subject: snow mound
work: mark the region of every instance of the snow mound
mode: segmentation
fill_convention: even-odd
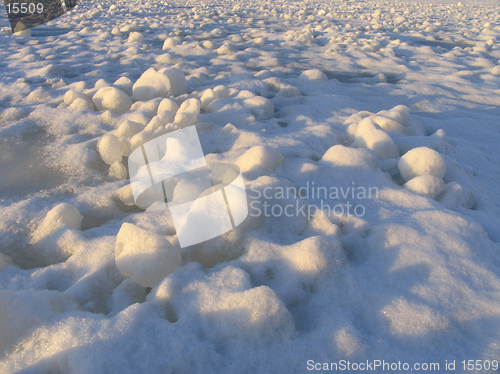
[[[165,50],[180,44],[182,41],[182,39],[178,36],[174,36],[176,37],[170,37],[165,40],[163,44],[162,50]]]
[[[160,103],[159,99],[152,99],[154,100],[144,101],[138,101],[133,104],[130,110],[134,110],[139,111],[151,117],[157,114],[159,105]]]
[[[115,250],[115,258],[116,266],[123,275],[130,278],[135,282],[145,287],[154,287],[164,278],[180,266],[182,261],[180,253],[166,238],[128,223],[124,223],[121,227],[116,239]]]
[[[108,175],[113,178],[120,180],[126,179],[127,177],[127,170],[121,161],[115,161],[112,165],[111,163],[109,170]]]
[[[213,91],[216,96],[220,99],[224,99],[229,97],[229,88],[223,85],[219,85],[215,87],[214,87]]]
[[[317,82],[322,81],[327,81],[328,79],[324,72],[318,69],[310,69],[303,72],[299,75],[299,79],[305,81]]]
[[[94,111],[94,107],[93,102],[89,99],[91,98],[81,98],[79,97],[74,100],[69,107],[73,110],[78,111],[88,110],[89,111]]]
[[[421,175],[413,178],[405,183],[404,187],[413,193],[431,198],[434,198],[440,194],[444,189],[445,184],[443,180],[432,175]]]
[[[111,134],[105,134],[100,140],[98,144],[98,152],[103,160],[106,164],[111,165],[118,161],[121,161],[123,153],[122,149],[122,145],[116,136]]]
[[[46,237],[60,228],[64,226],[76,230],[81,230],[81,223],[83,218],[77,208],[70,204],[66,203],[60,203],[49,211],[40,225],[35,231],[33,237],[34,241],[38,241]]]
[[[203,108],[207,108],[207,106],[215,100],[219,98],[213,89],[206,89],[203,93],[200,99],[201,100],[202,106]]]
[[[131,43],[137,42],[138,43],[142,42],[144,40],[144,36],[141,33],[137,32],[131,32],[129,35],[128,42]]]
[[[263,145],[259,145],[250,148],[236,161],[236,165],[240,168],[241,172],[246,173],[252,173],[256,172],[267,173],[273,172],[278,166],[282,164],[285,160],[284,156],[277,150],[269,146]]]
[[[260,286],[246,291],[233,293],[227,293],[221,297],[209,301],[202,307],[203,313],[212,317],[204,322],[209,330],[215,330],[218,335],[224,339],[251,339],[257,342],[270,341],[291,333],[294,331],[294,321],[292,316],[283,303],[273,290],[266,286]]]
[[[7,351],[15,347],[27,334],[31,334],[34,330],[49,322],[62,313],[77,310],[77,305],[68,297],[57,291],[39,290],[5,291],[3,289],[0,293],[0,354],[4,354]]]
[[[117,114],[121,114],[129,111],[132,105],[132,101],[130,99],[127,94],[119,89],[112,87],[103,87],[98,90],[93,97],[92,99],[98,111],[109,110]]]
[[[375,123],[380,126],[382,130],[387,131],[397,131],[403,133],[405,132],[405,127],[400,123],[392,119],[379,115],[375,115],[371,117],[374,122]]]
[[[374,153],[366,149],[346,147],[342,145],[336,145],[329,148],[325,153],[322,158],[323,161],[335,166],[356,167],[365,167],[373,169],[378,168],[380,164],[378,157],[375,156]]]
[[[123,122],[122,122],[114,133],[116,137],[120,138],[123,137],[129,137],[134,135],[140,132],[144,129],[144,127],[141,123],[130,120],[128,119]]]
[[[381,116],[392,120],[402,125],[407,125],[410,119],[410,110],[407,106],[403,105],[398,105],[393,108],[389,110],[385,110],[381,111],[376,114],[377,116]]]
[[[299,235],[305,232],[309,224],[308,205],[306,201],[302,199],[293,192],[289,193],[282,191],[289,191],[289,188],[295,186],[288,181],[274,177],[266,176],[259,176],[250,186],[249,197],[251,201],[250,206],[250,213],[243,225],[245,229],[261,227],[265,224],[265,227],[278,235],[282,238],[295,235]],[[303,210],[304,214],[294,212],[290,212],[290,207],[296,207],[298,211]]]
[[[378,157],[384,160],[399,157],[399,149],[389,135],[387,134],[377,126],[371,118],[367,117],[362,120],[357,126],[354,142],[354,146],[372,149]]]
[[[243,101],[243,105],[248,108],[251,109],[251,113],[258,119],[268,119],[273,117],[274,113],[274,106],[272,102],[268,99],[260,96],[256,96],[254,97],[248,98]]]
[[[426,306],[409,302],[403,298],[398,298],[385,307],[382,313],[388,322],[391,333],[397,336],[420,336],[445,329],[449,325],[449,320],[432,309]]]
[[[196,124],[198,115],[201,109],[201,102],[195,98],[191,98],[184,101],[179,108],[175,116],[174,124],[181,128],[191,126]]]
[[[174,101],[172,99],[164,98],[160,103],[157,110],[157,113],[159,113],[163,111],[169,111],[175,114],[179,108],[179,105]]]
[[[398,168],[402,177],[406,182],[415,177],[428,174],[440,178],[444,177],[446,170],[446,163],[443,157],[436,151],[426,147],[418,147],[409,151],[403,155],[398,163]]]
[[[152,67],[143,73],[133,86],[132,93],[135,100],[146,101],[158,97],[177,96],[186,93],[188,88],[186,79],[183,73],[179,69],[171,67],[172,68],[165,68],[158,71]]]
[[[82,93],[74,91],[75,90],[70,90],[66,92],[64,96],[64,104],[68,105],[68,106],[72,104],[75,100],[79,98],[87,100],[90,100],[90,98],[86,95]]]
[[[115,86],[120,89],[126,93],[130,96],[132,95],[132,91],[133,83],[129,78],[125,77],[121,77],[114,82],[114,86]]]
[[[158,115],[154,116],[144,129],[146,131],[151,132],[151,133],[156,131],[157,129],[170,123],[173,123],[175,118],[175,113],[165,110],[166,111],[159,112]]]
[[[475,197],[473,193],[464,187],[459,184],[455,182],[450,182],[444,186],[444,194],[440,201],[442,203],[449,209],[463,208],[468,209],[473,209],[475,202]]]

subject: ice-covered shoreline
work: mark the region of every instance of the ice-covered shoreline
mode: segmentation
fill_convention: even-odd
[[[32,37],[9,36],[6,20],[0,25],[0,148],[0,213],[0,371],[7,373],[114,373],[227,373],[308,372],[307,360],[319,362],[382,360],[389,362],[438,362],[443,373],[446,360],[497,360],[500,352],[500,194],[496,186],[500,178],[498,145],[500,141],[500,12],[492,5],[425,4],[378,2],[261,2],[257,8],[252,2],[88,2],[68,15],[32,31]],[[144,211],[136,207],[127,180],[127,157],[144,143],[175,130],[195,125],[207,162],[236,164],[245,178],[254,213],[240,227],[204,244],[180,249],[171,217],[155,204]],[[179,183],[169,192],[173,200],[202,191],[197,183]],[[303,215],[313,207],[329,207],[328,214]],[[364,207],[352,214],[338,210],[347,203]],[[317,189],[315,194],[284,195],[281,191],[294,191]],[[320,195],[321,188],[336,195]]]

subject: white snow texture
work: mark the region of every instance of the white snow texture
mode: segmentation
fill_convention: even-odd
[[[440,363],[435,373],[452,373],[444,365],[456,361],[456,372],[493,373],[499,370],[463,370],[462,360],[481,360],[493,368],[500,357],[500,62],[500,11],[491,1],[299,1],[86,0],[66,15],[25,32],[12,34],[5,13],[0,26],[0,373],[50,374],[169,373],[209,374],[308,373],[343,360],[358,364],[380,360],[389,363]],[[248,212],[248,217],[238,227],[205,242],[180,248],[182,228],[195,226],[194,238],[216,222],[217,206],[221,206],[229,228]],[[230,184],[242,172],[249,206],[233,204],[242,194]],[[178,226],[176,211],[167,207],[195,199],[183,212],[188,219]],[[137,197],[129,182],[137,173],[147,186]],[[215,179],[204,174],[204,164],[225,166]],[[221,186],[219,205],[199,202]],[[406,373],[386,368],[366,372],[351,367],[345,373]],[[196,165],[189,177],[178,175],[180,165]],[[195,137],[174,138],[191,129]]]

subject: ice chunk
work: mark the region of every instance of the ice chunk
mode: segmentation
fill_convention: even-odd
[[[178,111],[178,113],[183,113],[196,115],[199,114],[201,108],[201,104],[199,100],[194,98],[190,98],[190,99],[185,100],[181,105]]]
[[[378,168],[380,164],[378,157],[375,156],[373,152],[365,149],[351,148],[340,145],[335,145],[328,149],[323,156],[322,160],[335,166],[361,167],[374,168]]]
[[[136,110],[141,112],[147,115],[152,117],[156,115],[158,110],[159,104],[159,99],[154,99],[145,102],[141,101],[137,101],[132,105],[131,110]]]
[[[174,36],[176,37],[171,37],[166,39],[163,44],[162,50],[165,50],[177,45],[179,45],[182,41],[182,39],[178,36]]]
[[[438,199],[449,209],[454,209],[460,207],[468,209],[472,209],[475,203],[475,198],[473,193],[459,184],[455,182],[450,182],[443,187],[445,192],[442,198]]]
[[[399,149],[390,136],[383,131],[375,124],[371,118],[366,117],[357,125],[354,143],[355,146],[372,149],[382,160],[399,157]]]
[[[327,77],[321,70],[317,69],[311,69],[303,72],[299,75],[299,79],[305,81],[327,81],[328,79]]]
[[[404,105],[397,105],[397,106],[390,110],[391,116],[392,114],[391,118],[399,122],[399,123],[404,124],[409,120],[410,112],[410,108]]]
[[[353,114],[344,121],[344,124],[347,125],[354,124],[358,124],[363,119],[372,115],[372,113],[367,111],[360,111],[360,112]]]
[[[151,132],[145,130],[133,136],[130,140],[131,149],[134,150],[144,144],[151,140],[152,140],[153,137]]]
[[[120,142],[117,137],[111,134],[105,134],[100,140],[98,144],[98,151],[102,159],[106,164],[111,165],[116,162],[121,160],[123,155],[122,146]]]
[[[269,173],[273,171],[284,162],[285,158],[278,150],[266,145],[260,145],[249,148],[236,162],[236,165],[240,167],[241,172],[245,173],[254,172],[260,172]]]
[[[172,112],[168,110],[163,110],[165,111],[158,112],[157,116],[161,122],[161,123],[165,125],[169,123],[173,123],[175,118],[175,112]]]
[[[73,110],[78,111],[86,110],[93,111],[94,111],[94,106],[92,101],[88,97],[86,98],[76,98],[69,107]]]
[[[88,100],[90,100],[90,98],[86,95],[82,93],[74,91],[75,90],[68,90],[64,96],[64,103],[69,106],[70,105],[77,99],[80,98]]]
[[[131,184],[128,184],[124,186],[117,190],[116,194],[118,198],[122,201],[124,205],[129,206],[131,206],[135,204],[135,200]]]
[[[111,34],[113,34],[113,35],[121,37],[123,35],[119,28],[116,27],[111,30]],[[114,5],[115,4],[111,5],[114,6]]]
[[[437,196],[443,191],[444,187],[444,181],[440,178],[434,177],[436,176],[426,174],[415,177],[405,183],[404,187],[413,193],[431,198],[435,198]]]
[[[191,98],[184,101],[181,105],[175,116],[174,122],[173,123],[181,128],[190,126],[196,124],[197,120],[197,117],[200,112],[201,108],[201,102],[195,98]]]
[[[35,231],[33,237],[34,241],[37,242],[64,226],[72,229],[79,230],[81,229],[82,216],[77,208],[70,204],[66,203],[61,203],[50,210],[40,225]]]
[[[49,92],[41,87],[39,87],[30,93],[27,97],[28,100],[38,102],[50,102],[52,98],[51,97]]]
[[[144,126],[140,123],[130,120],[126,119],[123,123],[122,122],[116,131],[115,132],[116,137],[120,138],[123,137],[127,137],[132,136],[140,132],[144,129]]]
[[[406,126],[410,118],[409,116],[410,114],[410,110],[407,106],[403,105],[399,105],[389,110],[383,110],[376,113],[376,116],[381,116],[395,121],[402,125]]]
[[[173,68],[166,68],[156,71],[153,67],[144,72],[134,85],[132,89],[134,99],[144,101],[150,100],[156,97],[178,96],[187,92],[187,82],[183,73],[179,69]]]
[[[169,111],[175,114],[178,111],[179,107],[177,103],[171,99],[165,98],[159,104],[157,112],[159,113],[163,111]]]
[[[120,77],[119,79],[114,82],[114,85],[129,95],[132,95],[132,89],[133,83],[129,78],[125,77]]]
[[[396,121],[392,119],[379,115],[374,115],[373,117],[372,115],[372,120],[384,130],[387,131],[394,130],[392,131],[397,131],[403,133],[405,132],[405,128],[403,125]]]
[[[217,96],[212,89],[208,89],[203,92],[200,101],[201,99],[202,107],[205,108],[212,102],[218,98]]]
[[[229,97],[229,90],[226,86],[222,85],[218,85],[220,86],[216,86],[213,90],[219,99],[224,99]]]
[[[274,106],[272,102],[268,99],[260,96],[253,96],[255,97],[248,98],[243,101],[243,105],[251,110],[252,114],[259,119],[268,119],[273,117],[274,113]]]
[[[398,163],[398,167],[402,178],[407,182],[417,176],[429,174],[442,179],[446,171],[446,163],[442,156],[436,151],[426,147],[419,147],[411,150],[402,156]]]
[[[137,283],[145,287],[154,287],[164,278],[180,266],[182,261],[179,251],[164,237],[138,227],[129,223],[124,223],[121,228],[117,236],[115,247],[115,259],[117,267],[122,274]]]
[[[127,178],[127,170],[124,165],[120,161],[116,161],[110,166],[108,175],[116,179],[122,180]]]
[[[217,48],[215,44],[210,40],[206,40],[201,43],[201,46],[206,49],[215,49]]]
[[[126,93],[116,88],[112,87],[103,87],[98,90],[95,94],[92,99],[97,109],[101,111],[106,109],[110,110],[115,113],[120,114],[124,113],[130,110],[132,102]]]
[[[491,74],[498,76],[500,76],[500,65],[498,65],[494,67],[491,70]]]
[[[143,41],[144,40],[144,36],[141,33],[137,32],[131,32],[129,35],[128,42],[131,43],[135,42],[139,43]]]
[[[152,133],[156,131],[159,127],[165,126],[166,124],[174,122],[175,114],[167,110],[161,112],[157,115],[153,117],[144,130],[148,131]]]
[[[422,126],[420,122],[414,119],[410,118],[407,122],[406,128],[404,134],[410,136],[426,136],[427,134],[425,128]]]
[[[152,113],[151,115],[143,112],[137,111],[133,111],[125,116],[124,119],[130,120],[141,124],[145,127],[150,121],[154,115]]]

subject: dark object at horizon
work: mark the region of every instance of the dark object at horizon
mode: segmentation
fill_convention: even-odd
[[[39,25],[46,23],[64,14],[65,10],[63,6],[62,0],[4,0],[5,5],[9,21],[13,32],[17,32],[32,28]],[[75,7],[78,4],[79,0],[65,0],[66,10],[69,11]]]
[[[78,4],[79,0],[64,0],[67,11],[69,11],[71,10]]]

